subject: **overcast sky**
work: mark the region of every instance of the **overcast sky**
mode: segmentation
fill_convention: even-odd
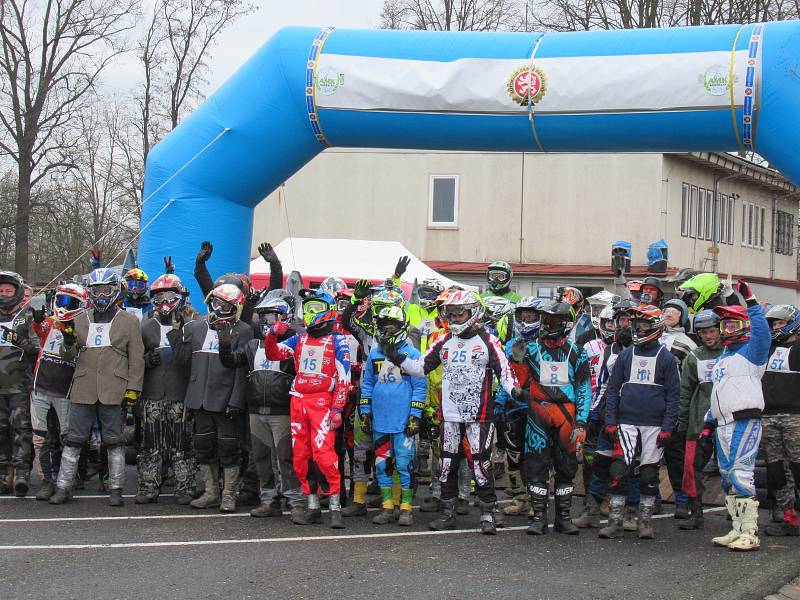
[[[292,25],[324,26],[328,25],[343,28],[369,28],[378,26],[380,11],[384,0],[249,0],[258,8],[255,12],[238,20],[222,33],[212,51],[208,89],[204,91],[209,95],[225,81],[273,34],[282,27]],[[118,67],[107,72],[106,81],[111,88],[126,90],[134,86],[141,76],[135,58],[130,54],[122,59]]]

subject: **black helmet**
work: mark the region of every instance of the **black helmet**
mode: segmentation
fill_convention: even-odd
[[[539,310],[540,314],[540,322],[539,335],[540,339],[558,339],[566,336],[572,326],[573,313],[569,304],[565,302],[558,302],[554,300],[549,300],[544,303]]]
[[[15,290],[13,295],[9,296],[0,296],[0,309],[5,310],[10,310],[20,304],[24,296],[24,282],[21,276],[15,272],[11,271],[0,271],[0,284],[9,284],[13,286]]]
[[[658,294],[654,298],[651,293],[645,292],[642,288],[640,299],[643,304],[655,305],[659,306],[664,295],[661,281],[654,277],[650,276],[645,278],[641,283],[641,288],[648,286],[654,287],[658,290]]]

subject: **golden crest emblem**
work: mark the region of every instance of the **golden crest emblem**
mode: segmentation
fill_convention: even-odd
[[[514,101],[522,106],[534,105],[541,101],[547,90],[547,77],[542,69],[533,65],[527,65],[519,68],[512,73],[508,80],[507,88],[509,94]]]

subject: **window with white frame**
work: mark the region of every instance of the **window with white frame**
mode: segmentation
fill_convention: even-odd
[[[726,243],[731,245],[734,243],[735,219],[735,199],[732,195],[731,197],[726,197],[727,201],[727,230],[725,240]]]
[[[775,214],[775,224],[774,231],[775,249],[776,253],[787,255],[792,255],[794,243],[794,216],[793,214],[778,210]]]
[[[755,248],[763,249],[765,246],[766,238],[765,234],[766,230],[766,208],[758,206],[753,203],[742,201],[742,245]]]
[[[429,212],[428,227],[446,227],[455,228],[458,224],[459,175],[431,175],[429,191]]]
[[[681,235],[685,237],[689,237],[689,205],[690,187],[688,183],[683,183],[682,186],[681,215]]]
[[[697,237],[697,229],[696,210],[698,194],[698,188],[695,186],[691,186],[690,203],[689,211],[690,227],[690,237]]]
[[[720,243],[734,244],[734,200],[732,196],[721,195],[716,200],[714,190],[702,188],[683,182],[681,193],[681,236],[703,239]]]
[[[714,220],[717,216],[714,210],[715,205],[713,189],[706,192],[706,205],[705,212],[706,216],[705,239],[709,240],[713,240],[713,232],[715,223]]]

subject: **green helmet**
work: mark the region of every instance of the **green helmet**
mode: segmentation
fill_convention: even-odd
[[[678,287],[677,291],[679,298],[685,302],[693,314],[698,312],[711,300],[718,295],[722,287],[718,276],[714,273],[702,273],[692,277]]]
[[[487,271],[487,280],[489,289],[494,292],[498,292],[507,289],[510,285],[513,276],[513,272],[510,264],[504,261],[495,261],[488,266]]]

